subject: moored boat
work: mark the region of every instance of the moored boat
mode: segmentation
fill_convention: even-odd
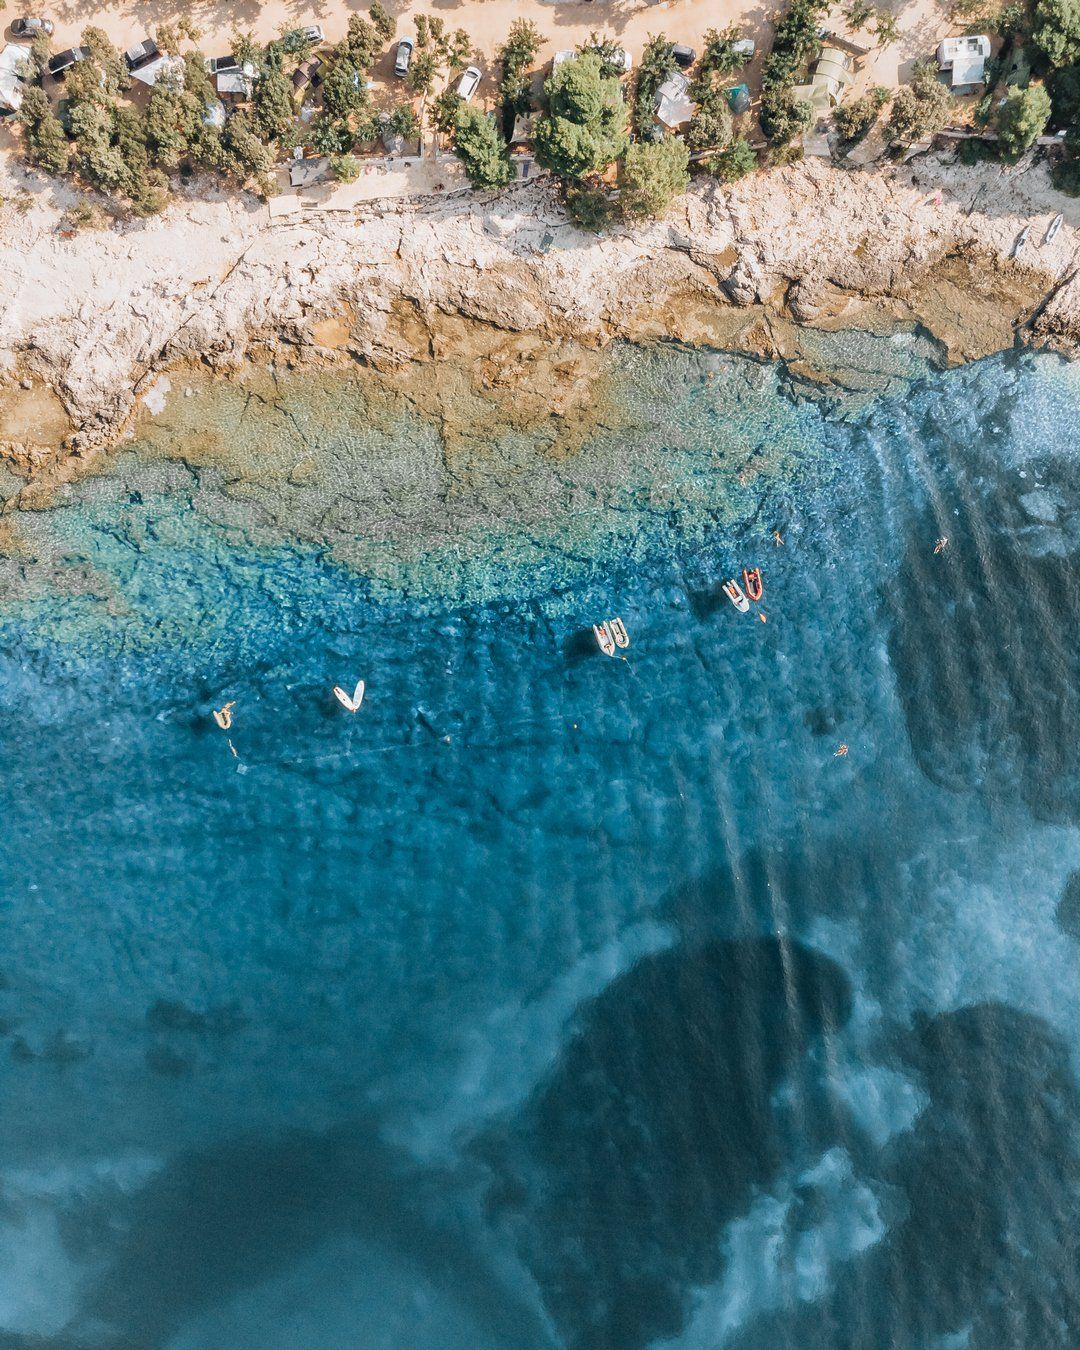
[[[615,643],[617,647],[624,649],[629,646],[629,636],[626,628],[620,617],[614,617],[609,622],[609,628]]]
[[[761,600],[763,593],[763,585],[760,568],[744,569],[742,573],[746,596],[752,601],[756,602]]]
[[[1055,216],[1048,229],[1044,238],[1044,243],[1051,243],[1060,229],[1063,222],[1063,215],[1059,213]]]
[[[609,623],[605,621],[600,624],[593,624],[593,631],[601,651],[608,656],[615,656],[615,643]]]
[[[343,706],[351,713],[355,713],[362,704],[365,690],[365,681],[361,679],[357,683],[351,696],[339,686],[333,686],[333,694]]]
[[[749,608],[749,602],[736,580],[731,579],[723,583],[722,589],[733,605],[741,612],[747,612]]]
[[[1031,226],[1025,226],[1017,237],[1013,247],[1013,256],[1015,257],[1027,242],[1030,236],[1031,230]]]

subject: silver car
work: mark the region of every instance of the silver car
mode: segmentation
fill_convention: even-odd
[[[414,41],[406,36],[399,41],[397,48],[394,66],[394,72],[397,77],[405,77],[408,72],[414,49]]]
[[[53,22],[47,19],[38,17],[21,17],[13,20],[11,26],[11,34],[16,37],[32,37],[39,33],[49,36],[53,35],[54,27]]]
[[[482,72],[476,66],[469,66],[463,73],[456,89],[456,93],[463,101],[467,102],[472,98],[482,78]]]

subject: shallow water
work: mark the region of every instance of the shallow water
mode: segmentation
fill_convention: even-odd
[[[591,444],[567,457],[527,430],[445,453],[435,429],[356,378],[292,376],[174,393],[161,417],[48,509],[14,516],[15,551],[0,563],[2,1051],[0,1329],[64,1345],[219,1347],[689,1347],[1072,1346],[1078,1317],[1075,1134],[1080,1007],[1074,873],[1080,871],[1077,629],[1080,624],[1080,377],[1051,357],[1012,356],[932,374],[912,340],[850,339],[869,392],[842,405],[791,401],[782,371],[723,354],[616,352]],[[733,611],[718,583],[753,562],[765,569],[764,623]],[[587,625],[619,612],[632,635],[625,663],[599,654]],[[355,719],[328,692],[363,675],[369,692]],[[228,698],[237,702],[228,738],[209,717]]]

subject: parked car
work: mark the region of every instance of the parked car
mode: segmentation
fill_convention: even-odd
[[[207,58],[205,63],[207,71],[211,76],[223,72],[237,70],[241,67],[235,55],[230,54],[221,57],[213,58]]]
[[[458,96],[464,101],[469,101],[475,92],[482,78],[482,73],[476,66],[469,66],[463,73],[456,89]]]
[[[75,47],[61,52],[53,56],[48,62],[47,67],[50,74],[56,78],[61,78],[65,72],[77,63],[90,58],[92,54],[89,48],[83,47]]]
[[[291,45],[298,45],[302,43],[308,43],[316,45],[323,43],[325,39],[324,31],[321,25],[313,24],[285,32],[281,37],[287,51]]]
[[[681,69],[686,69],[693,65],[696,58],[696,51],[687,45],[676,43],[671,46],[671,57]]]
[[[129,72],[137,70],[157,58],[160,54],[157,44],[149,38],[124,51],[124,60]]]
[[[397,77],[405,77],[409,68],[414,50],[414,41],[406,36],[399,41],[397,48],[394,66],[394,72]]]
[[[11,25],[11,32],[14,37],[32,37],[40,32],[47,36],[51,36],[54,30],[53,22],[44,18],[27,16],[14,19]]]

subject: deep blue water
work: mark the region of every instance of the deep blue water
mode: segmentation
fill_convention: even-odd
[[[430,426],[366,422],[360,393],[287,385],[276,408],[245,409],[256,461],[184,453],[198,424],[241,425],[226,389],[174,398],[160,428],[42,511],[15,514],[16,545],[0,566],[0,1201],[0,1344],[224,1350],[720,1347],[1066,1347],[1080,1335],[1076,1143],[1080,944],[1080,377],[1051,357],[1011,356],[935,374],[898,344],[869,344],[891,377],[883,393],[833,407],[790,399],[781,372],[730,357],[624,353],[612,401],[622,412],[580,455],[553,459],[522,436],[447,461]],[[764,568],[766,624],[731,609],[718,582],[755,562]],[[632,634],[626,663],[597,653],[587,625],[618,612]],[[354,719],[329,694],[363,675],[369,693]],[[231,748],[209,713],[235,699]]]

